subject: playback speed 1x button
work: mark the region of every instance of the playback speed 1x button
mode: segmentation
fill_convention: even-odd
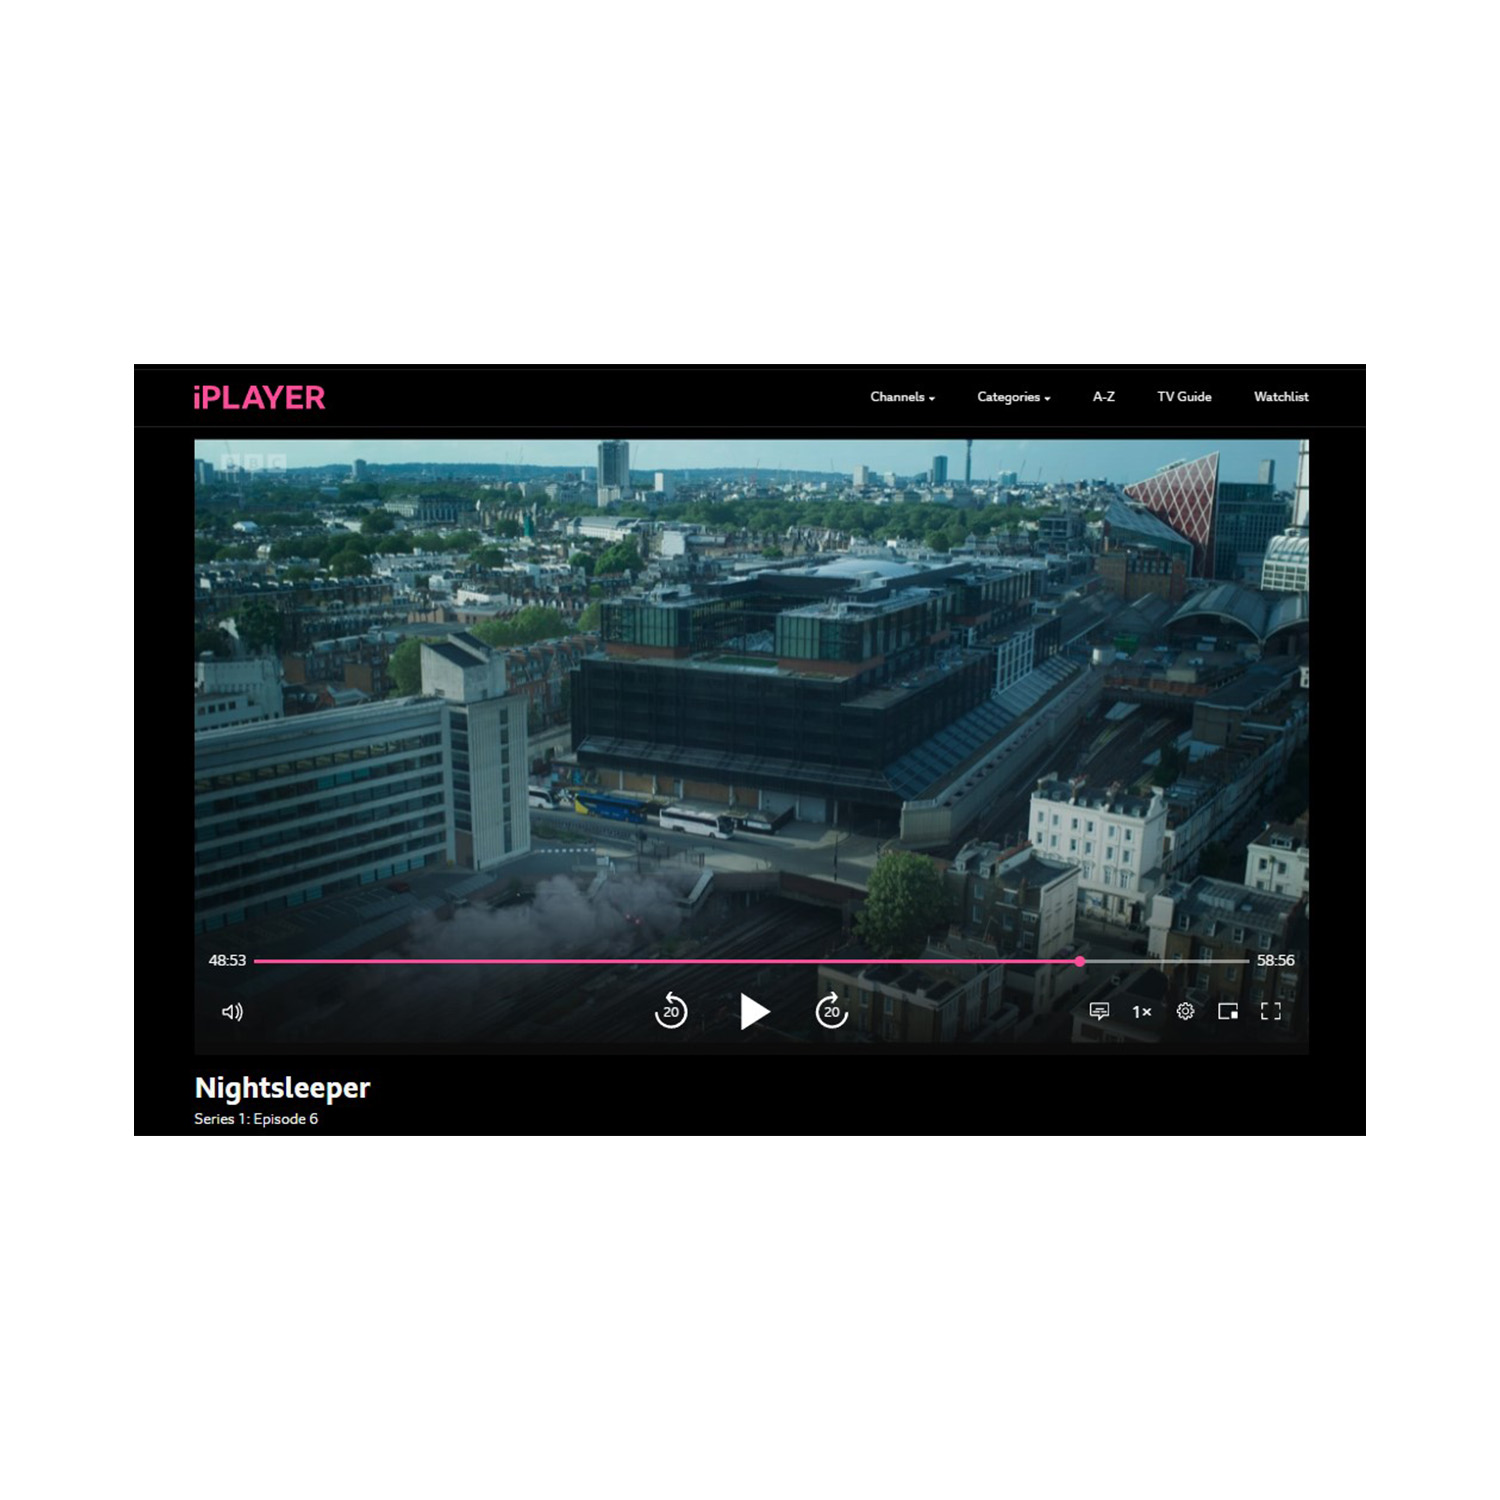
[[[833,1031],[843,1026],[849,1018],[850,1011],[841,1004],[839,997],[835,991],[831,991],[818,1001],[815,1007],[815,1018],[820,1026]]]

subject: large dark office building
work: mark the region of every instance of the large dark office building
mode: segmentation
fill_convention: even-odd
[[[1035,570],[959,563],[941,566],[851,555],[833,562],[604,601],[600,652],[583,660],[573,678],[573,746],[580,764],[621,789],[780,811],[792,808],[801,819],[846,823],[893,821],[905,802],[957,771],[1014,722],[1018,711],[999,702],[996,648],[1020,632],[1032,633],[1029,684],[1056,651],[1056,622],[1031,616]]]

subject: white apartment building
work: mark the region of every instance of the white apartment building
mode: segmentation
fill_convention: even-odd
[[[1163,852],[1168,807],[1161,788],[1152,787],[1149,795],[1136,795],[1117,786],[1088,786],[1082,778],[1067,781],[1054,774],[1040,781],[1031,798],[1029,834],[1032,846],[1042,856],[1075,864],[1079,869],[1078,903],[1081,914],[1124,925],[1139,925],[1150,897],[1163,882]]]
[[[1269,823],[1258,838],[1248,846],[1244,883],[1252,889],[1295,898],[1308,894],[1310,855],[1309,830],[1306,824],[1293,825]]]

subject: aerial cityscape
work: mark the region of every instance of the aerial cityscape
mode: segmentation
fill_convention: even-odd
[[[826,998],[845,1046],[883,1042],[1152,1043],[1306,1038],[1309,1006],[1309,442],[970,442],[858,441],[283,442],[270,454],[199,441],[195,457],[195,902],[201,1030],[231,993],[251,1010],[257,1045],[407,1041],[476,1044],[665,1040],[674,1028],[637,1001],[691,990],[692,1036],[738,1040],[741,969],[706,997],[707,960],[755,965],[759,998],[794,997],[802,1023],[766,1022],[783,1041],[821,1040],[809,1004]],[[496,966],[215,969],[229,951],[255,959],[509,960]]]

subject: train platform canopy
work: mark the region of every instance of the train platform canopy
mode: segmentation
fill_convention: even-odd
[[[1196,619],[1216,618],[1229,620],[1241,626],[1263,644],[1280,632],[1309,625],[1309,593],[1270,593],[1231,583],[1221,583],[1210,586],[1185,601],[1167,623],[1173,626]]]

